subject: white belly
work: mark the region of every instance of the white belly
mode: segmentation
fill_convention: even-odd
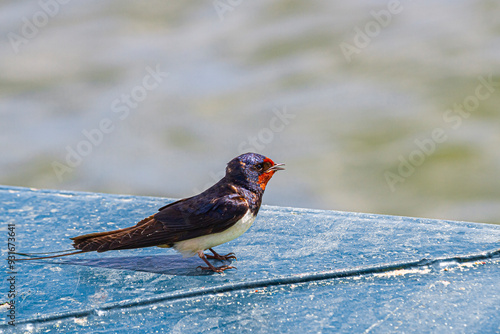
[[[239,221],[229,228],[221,232],[203,236],[181,241],[174,244],[173,248],[179,252],[185,257],[195,255],[198,251],[202,251],[214,247],[232,240],[240,236],[249,229],[255,219],[255,217],[249,210]]]

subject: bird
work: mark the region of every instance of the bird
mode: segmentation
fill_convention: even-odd
[[[99,253],[114,250],[132,249],[150,247],[172,248],[186,257],[198,255],[206,265],[198,268],[219,273],[236,268],[228,265],[214,266],[207,259],[214,259],[222,261],[237,258],[233,252],[222,256],[212,248],[237,238],[247,231],[253,223],[259,211],[262,202],[262,198],[268,182],[276,172],[284,169],[284,164],[278,163],[263,155],[249,152],[236,157],[227,164],[224,177],[212,186],[199,194],[194,196],[178,200],[159,208],[158,212],[140,221],[134,226],[111,231],[92,233],[70,238],[73,242],[74,252],[57,255],[24,259],[29,260],[50,258],[77,254],[95,251]],[[204,254],[207,249],[213,254]],[[20,255],[30,255],[25,253]]]

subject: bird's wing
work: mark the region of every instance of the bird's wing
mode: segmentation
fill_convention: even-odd
[[[141,232],[136,241],[144,247],[162,245],[172,245],[176,242],[214,233],[221,232],[231,227],[243,217],[249,211],[249,205],[246,199],[240,195],[233,194],[215,198],[211,202],[197,200],[196,197],[178,201],[164,207],[159,212],[152,216],[152,220],[149,221],[140,226]],[[132,244],[135,242],[130,240]]]
[[[208,234],[221,232],[232,226],[244,216],[249,210],[249,204],[243,196],[233,193],[225,196],[215,197],[209,201],[196,196],[174,202],[161,208],[159,212],[139,222],[134,226],[114,231],[93,233],[72,238],[74,247],[83,251],[95,251],[102,252],[110,250],[129,249],[163,245],[171,246],[176,242],[189,239]]]
[[[172,246],[176,242],[223,231],[233,225],[248,212],[249,206],[244,197],[234,194],[216,198],[209,202],[197,200],[196,197],[182,200],[172,203],[164,207],[157,213],[141,221],[132,227],[114,231],[89,234],[73,238],[75,248],[85,251],[94,251],[102,252],[110,250],[129,249],[163,245]]]
[[[249,209],[248,201],[242,196],[238,194],[232,194],[221,197],[217,197],[210,201],[200,201],[195,197],[178,201],[164,207],[157,213],[153,216],[155,220],[161,222],[164,230],[175,232],[187,232],[197,230],[201,230],[201,235],[220,232],[232,226],[246,214]]]

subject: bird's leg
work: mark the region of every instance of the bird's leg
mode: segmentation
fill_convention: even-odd
[[[204,255],[203,251],[198,251],[198,256],[209,266],[207,267],[199,266],[197,267],[203,270],[211,270],[218,273],[221,273],[228,269],[237,269],[234,267],[225,265],[217,267],[213,266],[207,259],[205,253]]]
[[[209,259],[214,259],[222,261],[232,259],[237,259],[234,253],[229,253],[225,255],[221,255],[216,252],[211,248],[208,249],[213,253],[213,255],[205,254],[205,256]]]

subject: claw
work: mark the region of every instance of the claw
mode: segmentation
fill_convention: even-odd
[[[205,254],[205,255],[207,259],[215,259],[221,261],[223,261],[231,259],[237,259],[234,253],[229,253],[225,255],[216,254],[216,255]]]
[[[199,268],[203,270],[211,270],[218,273],[221,273],[228,269],[236,269],[236,267],[232,266],[224,265],[217,267],[213,266],[207,259],[207,255],[202,252],[204,251],[198,251],[198,255],[207,265],[207,267],[201,266],[196,267]],[[213,254],[214,252],[213,258],[218,259],[224,259],[231,258],[231,253],[224,256],[222,256],[218,254],[211,249],[210,249]],[[230,256],[229,257],[225,258],[227,257],[225,256]]]
[[[217,253],[211,248],[209,249],[213,254],[214,255],[204,254],[207,257],[205,258],[211,259],[215,259],[221,261],[223,261],[231,259],[237,259],[234,253],[232,253],[232,252],[225,255],[221,255]]]
[[[200,266],[196,267],[199,268],[203,270],[211,270],[218,273],[222,273],[226,270],[231,269],[237,269],[237,268],[233,266],[223,265],[224,266],[214,267],[215,266],[208,267]]]

